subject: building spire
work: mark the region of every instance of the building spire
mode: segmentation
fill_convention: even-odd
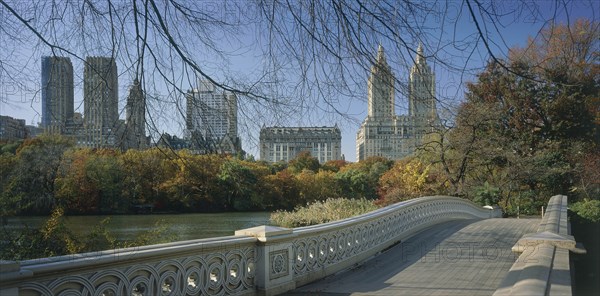
[[[377,61],[379,64],[386,63],[385,55],[383,46],[380,44],[379,43],[377,57]]]
[[[419,63],[423,63],[425,60],[425,55],[424,57],[422,42],[421,43],[420,41],[417,49],[417,53],[416,62]]]

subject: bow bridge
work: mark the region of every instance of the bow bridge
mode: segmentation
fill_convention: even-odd
[[[467,294],[496,295],[523,294],[539,295],[550,294],[571,294],[569,250],[576,251],[574,239],[568,235],[566,196],[551,197],[545,216],[541,219],[501,219],[499,208],[482,208],[468,201],[454,197],[436,196],[415,199],[395,204],[363,215],[325,224],[291,229],[269,226],[262,226],[236,231],[234,236],[195,240],[23,261],[1,261],[0,266],[0,295],[274,295],[284,293],[299,295],[314,294],[326,295],[371,294],[385,295],[410,294]]]

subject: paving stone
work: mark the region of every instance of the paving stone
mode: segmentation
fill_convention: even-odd
[[[459,295],[492,295],[517,258],[511,251],[512,246],[525,234],[535,232],[541,220],[535,219],[489,219],[485,220],[463,220],[449,222],[432,227],[414,236],[354,269],[345,271],[289,292],[288,295]]]

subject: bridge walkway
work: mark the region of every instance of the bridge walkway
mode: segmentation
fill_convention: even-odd
[[[510,251],[513,246],[524,234],[536,232],[540,219],[496,219],[481,220],[459,220],[439,224],[417,234],[358,266],[288,292],[287,295],[492,295],[506,275],[518,256]]]

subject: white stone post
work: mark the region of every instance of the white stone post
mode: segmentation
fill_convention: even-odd
[[[296,288],[294,279],[293,266],[293,257],[292,239],[294,236],[292,229],[272,226],[260,226],[251,228],[235,231],[235,236],[252,236],[258,238],[256,261],[255,285],[259,295],[277,295]]]

